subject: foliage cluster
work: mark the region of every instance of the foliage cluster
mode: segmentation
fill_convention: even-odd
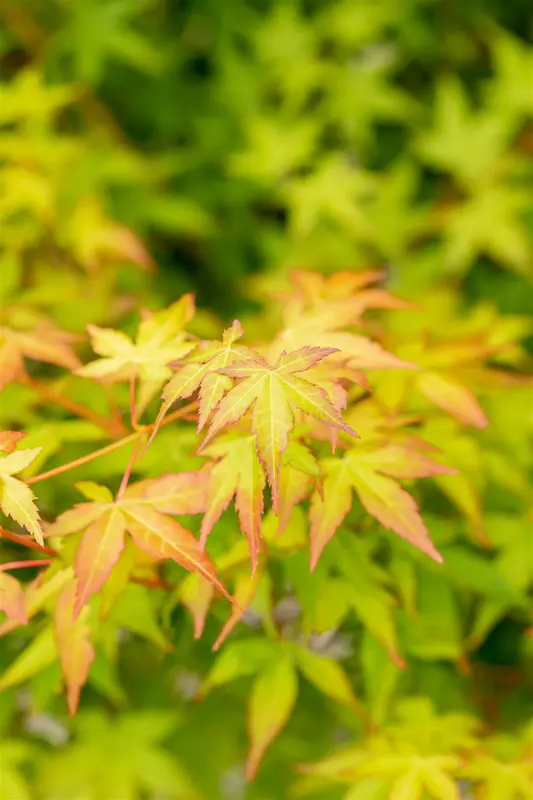
[[[533,114],[533,48],[524,33],[528,9],[487,0],[460,5],[434,0],[338,0],[327,2],[98,0],[69,4],[58,0],[4,1],[0,7],[0,504],[0,800],[269,800],[288,797],[327,800],[525,800],[533,795],[533,498],[531,121]]]

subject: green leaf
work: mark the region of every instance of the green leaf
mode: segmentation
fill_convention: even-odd
[[[285,725],[292,712],[296,700],[298,689],[297,673],[290,657],[286,655],[282,655],[255,680],[251,693],[248,720],[248,727],[251,745],[246,767],[246,772],[248,779],[252,779],[255,775],[266,750],[274,739]]]
[[[0,692],[22,683],[53,663],[57,659],[57,654],[52,626],[48,625],[15,660],[7,669],[0,679]]]
[[[328,698],[350,708],[356,715],[360,716],[362,712],[361,705],[356,697],[347,675],[339,664],[332,660],[299,646],[295,646],[293,651],[297,666],[306,679]]]
[[[255,674],[266,667],[269,663],[275,659],[277,651],[275,645],[266,639],[253,638],[230,643],[224,647],[207,676],[203,684],[202,693],[205,694],[213,689],[237,678]]]

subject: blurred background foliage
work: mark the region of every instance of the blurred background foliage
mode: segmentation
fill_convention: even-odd
[[[47,316],[76,334],[88,323],[117,324],[142,304],[163,307],[185,291],[195,290],[200,307],[199,332],[218,336],[217,316],[226,321],[237,315],[254,330],[254,316],[267,290],[279,286],[293,266],[326,272],[386,267],[388,288],[427,307],[434,330],[448,332],[453,313],[482,302],[474,329],[489,337],[500,312],[498,335],[506,336],[515,316],[533,316],[533,19],[529,0],[166,0],[0,0],[0,303],[10,325],[25,328]],[[45,798],[71,800],[174,797],[180,780],[185,798],[190,775],[205,798],[268,800],[287,796],[291,763],[321,759],[340,728],[323,697],[305,684],[295,714],[252,788],[243,789],[242,764],[246,741],[244,702],[250,689],[246,678],[209,696],[202,705],[189,702],[212,659],[210,649],[223,616],[210,618],[203,638],[192,645],[192,626],[172,608],[175,652],[162,654],[152,595],[132,585],[119,677],[103,652],[99,653],[85,709],[71,725],[77,744],[62,748],[68,734],[54,689],[59,673],[55,663],[30,681],[31,713],[27,712],[28,694],[0,693],[0,798],[30,798],[21,775],[35,763],[35,739],[47,743],[48,755],[35,769]],[[484,445],[503,441],[507,462],[494,449],[489,468],[520,497],[492,494],[488,529],[496,543],[508,531],[524,573],[516,576],[504,550],[502,572],[527,593],[533,581],[527,500],[531,474],[531,396],[521,392],[504,409],[494,401]],[[521,687],[531,650],[527,613],[513,614],[490,575],[473,579],[469,560],[457,560],[457,581],[498,600],[501,618],[486,640],[492,611],[480,622],[478,658],[486,670],[510,667],[502,686]],[[446,655],[446,635],[454,644],[459,634],[441,631],[443,640],[411,646],[420,658],[404,680],[447,710],[462,705],[466,678],[452,667]],[[15,407],[51,454],[76,457],[78,444],[99,438],[86,423],[45,420],[33,413],[27,387],[9,387],[0,401],[2,424],[8,423]],[[161,447],[172,469],[187,469],[192,442],[169,431]],[[455,440],[456,463],[476,473],[477,449],[466,437]],[[509,719],[522,719],[532,708],[531,686],[510,699]],[[391,329],[392,349],[416,333],[417,322],[402,316]],[[118,727],[108,728],[104,705],[129,708]],[[468,492],[462,508],[474,532],[480,511]],[[428,600],[427,614],[457,601],[445,584],[438,603]],[[426,433],[438,443],[449,439],[449,429],[437,425]],[[122,454],[104,466],[114,480],[124,467]],[[43,486],[43,505],[69,504]],[[334,787],[312,797],[336,800],[342,794]],[[178,753],[185,773],[167,758],[168,751]],[[367,645],[367,678],[373,674],[371,646]],[[522,342],[533,352],[533,341],[525,325]],[[84,479],[103,479],[96,464]],[[0,651],[2,666],[12,661],[12,651]],[[435,498],[435,531],[439,529],[439,499]],[[396,681],[380,663],[384,683]],[[378,707],[383,686],[372,687]],[[158,464],[148,461],[143,469],[157,473]],[[106,787],[100,771],[105,759]]]

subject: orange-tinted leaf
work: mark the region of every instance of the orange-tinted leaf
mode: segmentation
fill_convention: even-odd
[[[42,361],[73,370],[80,366],[80,362],[73,350],[71,344],[73,337],[69,334],[62,331],[47,323],[38,327],[34,331],[28,332],[14,331],[10,334],[15,344],[23,355],[37,361]]]
[[[448,474],[456,474],[457,470],[438,463],[419,450],[408,446],[391,444],[361,454],[359,461],[370,468],[392,477],[410,479],[427,477]]]
[[[113,508],[110,512],[106,513],[90,524],[85,533],[77,550],[74,568],[77,579],[77,593],[73,617],[77,617],[92,595],[96,593],[106,581],[112,569],[117,562],[124,547],[125,521],[121,512]]]
[[[0,451],[7,453],[12,453],[15,449],[19,441],[24,438],[27,434],[17,431],[0,431]]]
[[[448,377],[436,372],[425,372],[417,377],[417,386],[428,400],[466,424],[479,428],[484,428],[489,423],[481,407],[472,392],[463,385]]]
[[[136,503],[147,504],[162,513],[179,515],[203,513],[206,509],[207,499],[207,489],[210,475],[206,472],[184,472],[180,473],[163,475],[159,478],[142,481],[132,485],[126,492],[125,499],[135,498]]]
[[[4,612],[8,620],[22,625],[26,625],[28,621],[25,605],[25,598],[23,590],[19,581],[12,576],[4,572],[0,571],[0,611]]]
[[[256,568],[260,546],[261,524],[261,517],[264,505],[263,496],[265,481],[263,470],[258,460],[253,438],[249,436],[240,438],[228,438],[206,449],[206,454],[221,459],[209,471],[206,512],[202,521],[200,542],[203,547],[213,527],[234,496],[236,497],[236,507],[242,532],[247,537],[252,563],[252,572]]]
[[[126,517],[126,526],[138,546],[154,557],[161,559],[172,559],[189,571],[199,573],[209,581],[230,600],[233,600],[217,577],[215,567],[192,533],[171,518],[162,514],[147,506],[124,506],[123,511]]]
[[[56,521],[47,527],[45,534],[46,538],[60,537],[81,531],[105,513],[110,508],[109,504],[101,503],[84,503],[76,505],[59,516]]]
[[[386,272],[382,270],[340,271],[329,277],[311,271],[293,270],[290,276],[291,282],[296,289],[296,295],[282,296],[294,306],[285,313],[288,324],[292,317],[300,316],[312,309],[326,311],[332,319],[332,325],[340,319],[340,327],[357,324],[366,310],[370,308],[403,309],[413,306],[383,289],[367,288],[386,277]]]
[[[395,449],[391,451],[397,458],[390,460],[390,449],[377,450],[374,462],[372,452],[349,451],[342,460],[330,459],[323,463],[328,475],[324,481],[322,496],[316,491],[312,497],[310,514],[311,526],[311,567],[314,568],[323,549],[343,520],[351,507],[352,499],[352,489],[356,491],[361,503],[367,512],[378,520],[384,527],[393,531],[438,562],[443,560],[431,542],[428,532],[421,518],[414,498],[386,474],[398,474],[410,477],[437,474],[448,471],[421,453],[414,452],[412,469],[403,456],[399,459]],[[384,460],[380,463],[380,451]]]
[[[4,326],[0,326],[0,388],[25,375],[24,362],[25,357],[54,364],[70,370],[76,369],[80,363],[72,348],[72,343],[76,337],[61,330],[49,322],[40,322],[34,329],[18,330]]]
[[[0,389],[1,389],[24,374],[24,362],[21,352],[13,341],[7,338],[0,328]]]
[[[413,497],[392,480],[375,472],[361,468],[354,472],[353,483],[363,506],[369,514],[373,516],[386,528],[393,531],[438,562],[442,562],[442,558],[430,540],[428,532],[421,517],[416,503]]]
[[[89,629],[86,621],[90,608],[85,606],[75,622],[73,618],[76,593],[76,582],[71,582],[65,588],[58,599],[54,614],[54,633],[62,671],[66,682],[69,713],[73,716],[77,708],[81,690],[87,679],[90,666],[94,658],[95,653],[89,637]]]
[[[298,682],[297,673],[291,659],[287,656],[283,655],[258,676],[253,685],[248,714],[248,727],[251,745],[246,767],[246,775],[249,780],[253,779],[266,750],[271,743],[288,721],[294,707],[298,690]]]
[[[310,533],[311,556],[310,567],[313,571],[324,548],[344,519],[352,505],[352,483],[347,467],[343,460],[337,459],[330,459],[323,463],[326,473],[320,494],[317,489],[311,498],[310,515],[311,528]]]
[[[182,603],[190,612],[193,618],[194,626],[194,638],[199,639],[203,632],[207,613],[214,596],[214,588],[213,584],[198,573],[190,573],[182,583],[179,592],[179,596]]]
[[[278,537],[282,534],[290,520],[293,510],[307,495],[310,490],[312,483],[310,476],[294,468],[291,464],[286,464],[281,467],[280,488],[280,494],[278,508],[279,523],[278,528]]]

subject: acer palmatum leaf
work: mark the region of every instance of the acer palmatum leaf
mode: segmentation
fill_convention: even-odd
[[[164,382],[171,376],[170,363],[190,352],[195,347],[192,342],[186,341],[183,329],[194,315],[194,299],[192,295],[185,295],[165,310],[153,312],[144,312],[134,341],[122,331],[90,325],[88,329],[93,350],[102,357],[78,369],[75,374],[99,380],[110,381],[139,380],[139,394],[135,402],[137,412],[142,413],[148,402],[157,394]]]
[[[288,353],[282,352],[275,366],[271,366],[260,354],[221,370],[223,374],[239,380],[238,384],[230,390],[218,404],[202,448],[221,430],[238,421],[253,405],[252,428],[259,458],[265,467],[272,493],[273,509],[277,513],[280,488],[279,477],[282,456],[289,443],[289,436],[295,425],[294,409],[298,409],[332,427],[357,437],[357,433],[343,421],[341,415],[322,387],[296,374],[305,371],[336,351],[331,348],[304,347],[299,350]]]
[[[408,449],[397,446],[390,446],[365,453],[352,451],[344,455],[343,459],[328,459],[324,464],[327,475],[324,481],[321,495],[317,490],[312,497],[310,514],[311,526],[311,568],[314,568],[322,551],[344,519],[352,505],[352,492],[356,492],[364,509],[386,528],[395,532],[436,561],[441,562],[442,558],[432,543],[414,498],[389,476],[414,478],[450,473],[455,471],[438,464],[420,451],[411,452],[411,461]]]

